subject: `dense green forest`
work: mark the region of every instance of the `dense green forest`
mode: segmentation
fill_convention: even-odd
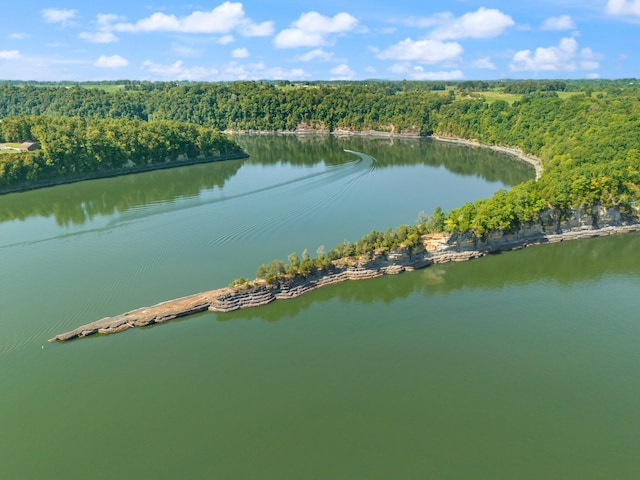
[[[116,119],[89,119],[82,117],[59,117],[43,115],[4,117],[0,123],[0,142],[19,142],[25,140],[36,140],[41,146],[39,150],[0,155],[0,187],[19,184],[35,184],[49,180],[103,172],[112,172],[119,169],[163,164],[170,160],[225,156],[241,153],[240,147],[226,136],[217,131],[192,124],[170,121],[145,122],[140,120]]]
[[[294,83],[288,82],[176,83],[124,82],[101,85],[47,85],[28,83],[0,84],[1,136],[6,140],[34,139],[43,142],[43,150],[35,155],[18,157],[3,155],[0,166],[0,183],[33,162],[35,166],[28,175],[57,175],[85,171],[103,162],[150,162],[181,154],[188,155],[227,148],[219,145],[223,137],[209,129],[291,131],[302,127],[326,130],[370,130],[417,135],[438,134],[477,140],[483,144],[512,145],[540,158],[546,170],[538,181],[531,180],[448,212],[436,211],[413,226],[402,226],[393,231],[374,232],[352,244],[345,244],[315,259],[320,268],[330,259],[380,249],[415,245],[420,234],[431,231],[470,232],[479,237],[497,229],[510,231],[537,219],[543,210],[552,209],[560,218],[574,208],[591,208],[596,205],[617,206],[624,215],[637,218],[640,206],[640,84],[634,79],[609,80],[460,82],[328,82]],[[266,274],[281,274],[288,268],[280,264],[267,268]],[[310,259],[306,256],[292,262],[308,270]],[[141,151],[140,145],[154,145],[152,151]],[[9,158],[23,158],[14,166]],[[156,140],[170,137],[169,143]]]

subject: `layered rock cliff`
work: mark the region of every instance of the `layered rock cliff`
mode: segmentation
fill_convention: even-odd
[[[432,234],[423,236],[419,245],[413,249],[403,248],[388,252],[378,253],[356,259],[342,259],[334,262],[330,269],[283,282],[278,285],[268,285],[261,281],[255,281],[248,285],[213,290],[138,309],[113,317],[107,317],[54,337],[48,341],[64,341],[96,334],[116,333],[134,327],[146,326],[205,311],[224,312],[264,305],[276,300],[292,299],[321,287],[349,280],[360,280],[422,268],[435,263],[470,260],[495,252],[517,249],[533,245],[594,237],[636,231],[640,231],[640,219],[636,216],[621,213],[616,207],[595,206],[589,209],[583,208],[571,211],[564,215],[554,210],[543,211],[537,222],[522,226],[514,232],[495,231],[481,239],[469,232],[462,234]]]

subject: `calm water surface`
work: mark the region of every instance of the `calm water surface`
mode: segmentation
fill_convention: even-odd
[[[204,314],[159,326],[61,344],[47,344],[48,337],[96,319],[175,297],[225,285],[238,276],[253,277],[259,263],[357,238],[370,231],[414,222],[421,210],[449,209],[532,177],[534,170],[491,152],[416,140],[257,136],[238,139],[252,156],[247,159],[95,181],[0,197],[0,262],[3,282],[0,297],[0,478],[211,478],[256,479],[525,478],[636,478],[640,476],[640,348],[640,319],[636,308],[640,280],[640,236],[635,234],[526,249],[462,264],[435,266],[410,274],[331,286],[295,300],[228,314]]]

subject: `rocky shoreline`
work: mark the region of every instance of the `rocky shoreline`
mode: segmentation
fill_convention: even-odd
[[[432,264],[472,260],[495,252],[513,250],[535,245],[640,231],[640,219],[623,215],[615,208],[594,207],[589,213],[586,209],[575,210],[560,223],[554,211],[544,211],[538,222],[524,226],[515,232],[507,233],[500,231],[493,232],[485,238],[478,238],[469,232],[462,234],[433,234],[422,236],[420,245],[412,250],[405,248],[354,259],[343,259],[334,262],[331,269],[305,277],[301,277],[275,285],[267,285],[262,281],[252,282],[250,286],[229,287],[204,292],[137,309],[114,317],[107,317],[53,337],[48,342],[65,341],[97,334],[108,334],[120,332],[131,328],[163,323],[170,320],[206,311],[225,312],[265,305],[276,300],[293,299],[321,287],[349,280],[361,280],[423,268]]]

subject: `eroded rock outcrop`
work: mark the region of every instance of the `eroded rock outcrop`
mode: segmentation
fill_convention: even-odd
[[[480,239],[470,232],[459,234],[434,234],[422,236],[420,245],[414,249],[402,248],[390,252],[378,253],[356,259],[344,259],[334,262],[330,269],[270,286],[261,281],[256,281],[247,286],[217,289],[145,307],[112,317],[107,317],[54,337],[48,341],[64,341],[96,334],[116,333],[131,328],[166,322],[172,319],[206,311],[228,312],[243,308],[257,307],[279,300],[293,299],[321,287],[349,280],[362,280],[419,269],[432,264],[474,259],[495,252],[517,249],[538,244],[596,237],[635,231],[640,231],[640,220],[636,217],[622,214],[616,207],[608,208],[597,206],[590,209],[577,209],[564,216],[552,209],[541,213],[539,221],[521,227],[513,232],[495,231]]]

